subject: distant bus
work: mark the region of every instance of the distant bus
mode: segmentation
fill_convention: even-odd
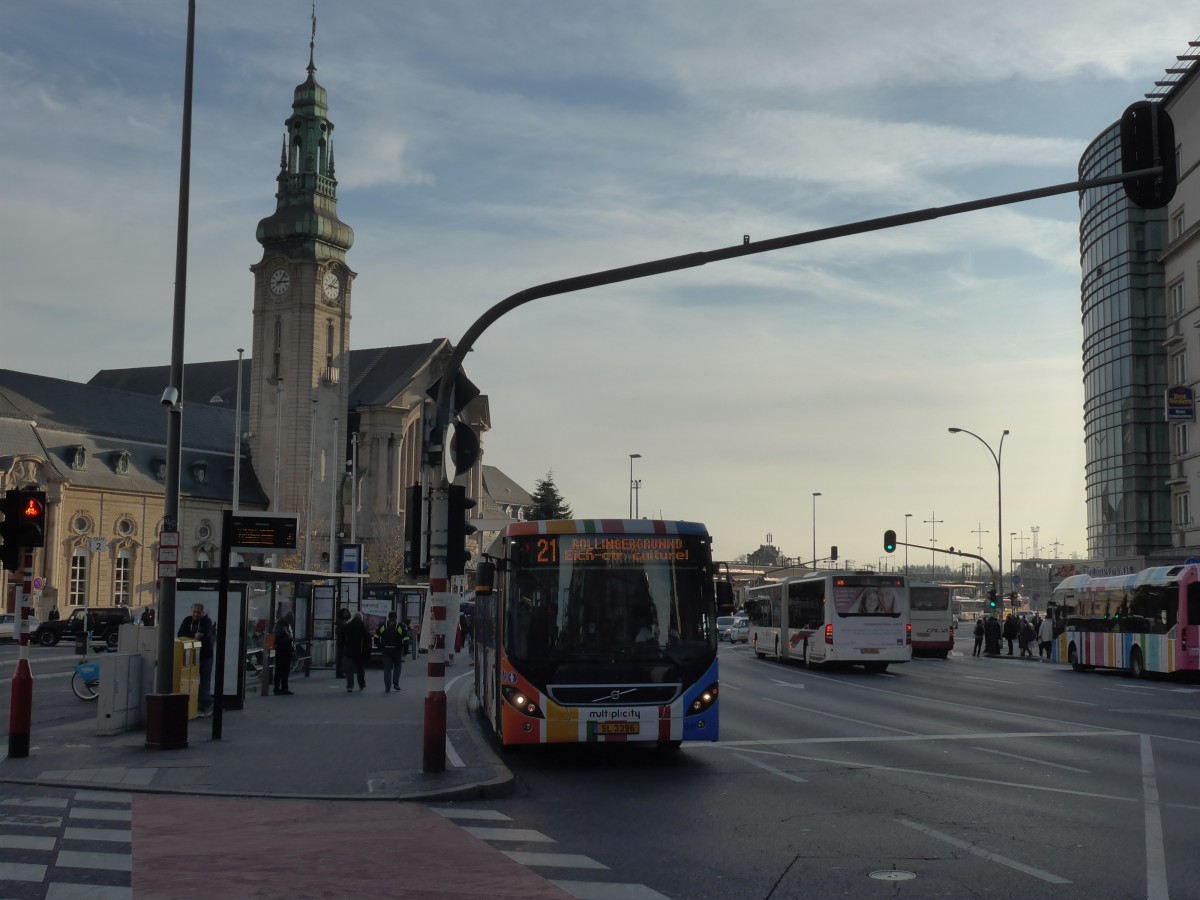
[[[931,655],[946,659],[954,646],[955,636],[954,612],[951,601],[951,591],[948,586],[931,583],[909,582],[910,621],[912,628],[912,655]]]
[[[478,567],[474,624],[475,686],[481,712],[504,745],[641,741],[675,748],[684,740],[718,740],[717,604],[710,536],[703,525],[691,522],[647,520],[555,520],[511,523],[502,530]]]
[[[966,621],[974,621],[986,612],[988,608],[985,600],[959,595],[952,597],[952,605],[955,617],[959,623]]]
[[[785,578],[778,582],[746,590],[746,608],[750,622],[750,646],[759,658],[770,656],[784,661],[797,660],[807,666],[828,663],[862,664],[868,671],[884,672],[891,662],[906,662],[912,658],[912,631],[909,619],[909,594],[904,576],[865,573],[827,573]]]
[[[1200,567],[1193,564],[1150,568],[1134,574],[1094,578],[1083,574],[1067,577],[1055,588],[1049,609],[1055,620],[1055,658],[1071,664],[1077,672],[1098,668],[1121,669],[1138,678],[1148,672],[1165,673],[1200,670]]]

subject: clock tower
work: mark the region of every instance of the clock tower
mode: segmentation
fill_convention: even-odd
[[[254,468],[276,511],[296,513],[308,546],[298,548],[313,568],[328,568],[331,509],[335,533],[341,516],[341,484],[345,472],[352,284],[355,274],[346,265],[345,256],[353,242],[353,230],[338,218],[332,132],[326,91],[316,80],[311,41],[308,78],[295,89],[291,116],[286,119],[274,213],[257,224],[257,239],[263,248],[262,259],[250,268],[254,276],[253,328],[249,442]]]

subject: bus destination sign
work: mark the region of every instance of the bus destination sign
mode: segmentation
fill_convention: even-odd
[[[293,551],[297,548],[298,517],[294,514],[280,514],[256,513],[251,515],[237,514],[232,515],[232,525],[229,543],[232,550],[239,552],[260,552]]]

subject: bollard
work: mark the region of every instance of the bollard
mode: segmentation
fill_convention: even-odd
[[[18,599],[20,611],[20,645],[18,662],[12,681],[11,691],[8,756],[12,758],[23,758],[29,755],[31,730],[33,681],[29,661],[29,608],[25,602],[32,589],[32,553],[26,551],[25,583]]]

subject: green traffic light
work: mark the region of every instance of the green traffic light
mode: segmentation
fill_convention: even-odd
[[[895,530],[890,529],[885,531],[884,540],[884,548],[886,552],[891,553],[895,551],[897,544]]]

